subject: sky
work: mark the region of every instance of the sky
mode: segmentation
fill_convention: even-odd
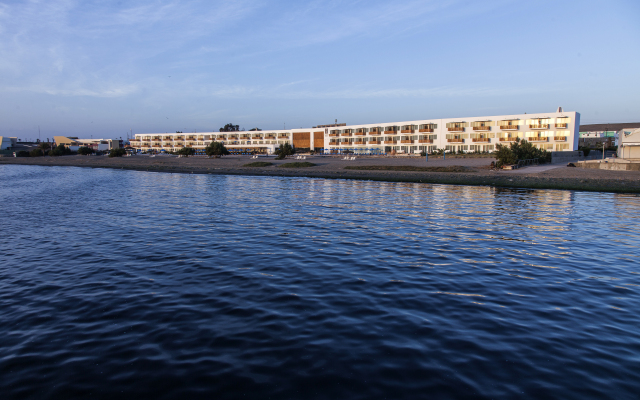
[[[86,138],[116,138],[143,132],[200,132],[216,130],[230,122],[243,128],[290,129],[339,122],[355,124],[492,115],[551,112],[561,105],[565,111],[581,112],[581,123],[640,122],[640,0],[577,1],[468,0],[411,1],[339,0],[281,1],[277,0],[193,1],[148,0],[110,1],[8,1],[0,0],[0,136],[16,136],[25,140],[65,135]]]

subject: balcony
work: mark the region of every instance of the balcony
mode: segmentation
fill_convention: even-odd
[[[394,144],[398,143],[394,140],[387,140],[383,141],[383,144]]]
[[[349,137],[353,135],[350,133],[342,133],[341,136],[344,137]]]
[[[329,145],[332,146],[337,146],[341,143],[337,142],[329,142]]]
[[[422,139],[418,140],[418,143],[421,144],[429,144],[433,143],[433,140],[431,139]]]
[[[565,136],[554,136],[554,141],[566,141],[567,139],[567,137]]]
[[[477,131],[490,131],[491,129],[491,127],[487,126],[477,126],[472,128],[474,129],[472,130]]]
[[[356,131],[355,136],[365,136],[366,134],[366,132],[357,132]]]
[[[197,139],[194,137],[189,137],[185,140],[190,141],[194,141]]]
[[[548,140],[548,138],[546,137],[530,137],[526,139],[530,142],[547,142]]]
[[[383,134],[388,135],[393,135],[397,134],[397,131],[384,131]]]
[[[231,140],[238,140],[238,136],[229,136],[228,139]]]
[[[434,132],[434,129],[426,128],[424,129],[419,129],[419,132],[425,132],[430,133]]]
[[[465,128],[463,127],[451,127],[447,129],[449,130],[447,131],[454,132],[464,132]]]
[[[287,139],[289,138],[288,135],[284,134],[283,135],[279,135],[278,138],[279,139]]]
[[[180,144],[176,144],[175,146],[174,144],[174,147],[181,148],[185,147],[184,146]]]
[[[276,139],[276,136],[266,136],[265,139],[269,140],[273,140]]]
[[[555,126],[555,128],[566,128],[568,127],[568,123],[557,123],[553,126]]]
[[[382,133],[378,130],[371,130],[367,133],[369,133],[369,135],[379,135]]]
[[[364,140],[360,140],[358,141],[359,140],[353,142],[354,145],[364,145],[366,144]]]
[[[500,140],[498,141],[503,142],[512,142],[516,141],[517,137],[503,137],[498,139]]]
[[[549,129],[550,125],[551,124],[538,124],[536,125],[529,125],[529,128],[532,129]]]
[[[473,138],[472,140],[473,142],[490,143],[490,138]]]
[[[519,128],[519,126],[517,125],[501,125],[500,128],[502,130],[518,130]]]
[[[413,144],[414,142],[414,140],[401,140],[401,143],[404,144]]]
[[[369,145],[381,145],[382,143],[382,141],[369,141],[369,143],[368,141]]]
[[[413,129],[404,129],[406,130],[401,130],[401,133],[406,134],[404,133],[412,134],[416,131]]]
[[[254,140],[262,140],[262,138],[263,137],[259,136],[255,135],[257,136],[252,136],[251,139]],[[248,137],[247,139],[249,139]]]
[[[330,132],[329,137],[338,137],[341,135],[338,133],[331,133]]]
[[[460,138],[454,138],[452,139],[447,139],[447,142],[452,143],[464,143],[465,140]]]

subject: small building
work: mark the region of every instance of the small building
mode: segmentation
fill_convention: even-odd
[[[118,148],[123,148],[123,141],[118,139],[80,139],[76,137],[54,136],[54,140],[57,145],[63,144],[66,147],[73,151],[77,151],[81,147],[88,147],[95,151],[109,151]]]
[[[618,150],[618,157],[624,159],[635,159],[640,161],[640,128],[636,129],[622,129],[620,136],[620,144]]]

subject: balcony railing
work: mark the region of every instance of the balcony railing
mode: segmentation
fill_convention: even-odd
[[[447,139],[447,142],[454,143],[464,143],[465,140],[461,138],[454,138],[452,139]]]
[[[503,142],[507,142],[516,141],[517,137],[501,137],[503,138],[499,138],[499,141]]]
[[[385,144],[396,144],[396,141],[394,140],[386,140],[382,142]]]
[[[554,136],[554,141],[566,141],[567,139],[567,137],[565,136]]]
[[[422,139],[418,140],[418,143],[422,144],[425,143],[433,143],[433,140],[431,139]]]
[[[363,140],[359,140],[361,141],[354,141],[353,143],[356,145],[364,145],[365,143],[365,141]]]
[[[260,136],[252,136],[251,139],[254,140],[260,140],[263,138]]]
[[[414,143],[414,140],[401,140],[401,143],[405,144],[406,143],[410,144]]]
[[[349,137],[353,135],[350,133],[342,133],[341,136],[344,137]]]
[[[530,142],[546,142],[548,141],[548,137],[530,137],[526,139]]]
[[[487,126],[477,126],[472,128],[474,129],[472,130],[477,131],[490,131],[491,129],[491,127]]]
[[[329,137],[338,137],[341,135],[338,133],[331,133],[330,132]]]
[[[374,130],[373,129],[368,132],[370,136],[371,135],[380,135],[381,133],[381,131],[377,130],[378,129]]]
[[[335,146],[339,145],[339,142],[329,142],[329,145]]]
[[[500,128],[502,130],[518,130],[519,128],[519,126],[517,125],[501,125]]]
[[[276,139],[276,136],[266,136],[265,139],[270,140]]]
[[[283,135],[279,135],[278,138],[281,139],[288,139],[288,135],[284,134]]]
[[[388,135],[393,135],[397,134],[397,131],[384,131],[383,134]]]
[[[434,129],[426,128],[424,129],[419,129],[419,132],[432,132],[430,133],[434,132]]]
[[[405,129],[400,131],[402,132],[400,133],[413,133],[416,131],[413,129]]]
[[[490,142],[490,138],[473,138],[472,141],[475,142],[483,142],[488,143]]]
[[[356,132],[355,135],[358,136],[365,136],[366,134],[366,132]]]
[[[529,128],[532,129],[549,129],[550,125],[551,124],[535,124],[533,125],[529,125]]]
[[[382,141],[369,141],[369,143],[368,141],[369,145],[378,145],[382,144]]]
[[[568,123],[556,123],[555,126],[555,128],[566,128],[568,127]]]
[[[451,127],[447,129],[449,130],[447,131],[458,132],[464,132],[465,128],[463,127]]]

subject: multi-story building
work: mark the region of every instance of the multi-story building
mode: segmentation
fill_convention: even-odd
[[[494,151],[497,144],[509,144],[518,138],[531,142],[534,146],[551,151],[571,151],[577,149],[580,113],[574,112],[564,112],[560,109],[554,113],[510,115],[443,119],[418,120],[388,123],[345,126],[341,129],[326,129],[325,141],[327,152],[338,153],[344,152],[374,154],[431,152],[435,150],[442,149],[452,152],[489,152]]]
[[[301,129],[265,131],[217,132],[161,134],[136,134],[130,145],[140,151],[175,151],[187,146],[202,151],[213,141],[220,141],[233,153],[253,152],[272,153],[279,144],[289,143],[299,149],[307,149],[332,154],[348,153],[359,154],[419,153],[442,149],[452,152],[494,151],[497,144],[509,144],[518,138],[531,142],[534,146],[551,151],[577,151],[580,114],[576,112],[563,112],[560,107],[556,113],[529,114],[423,120]]]

